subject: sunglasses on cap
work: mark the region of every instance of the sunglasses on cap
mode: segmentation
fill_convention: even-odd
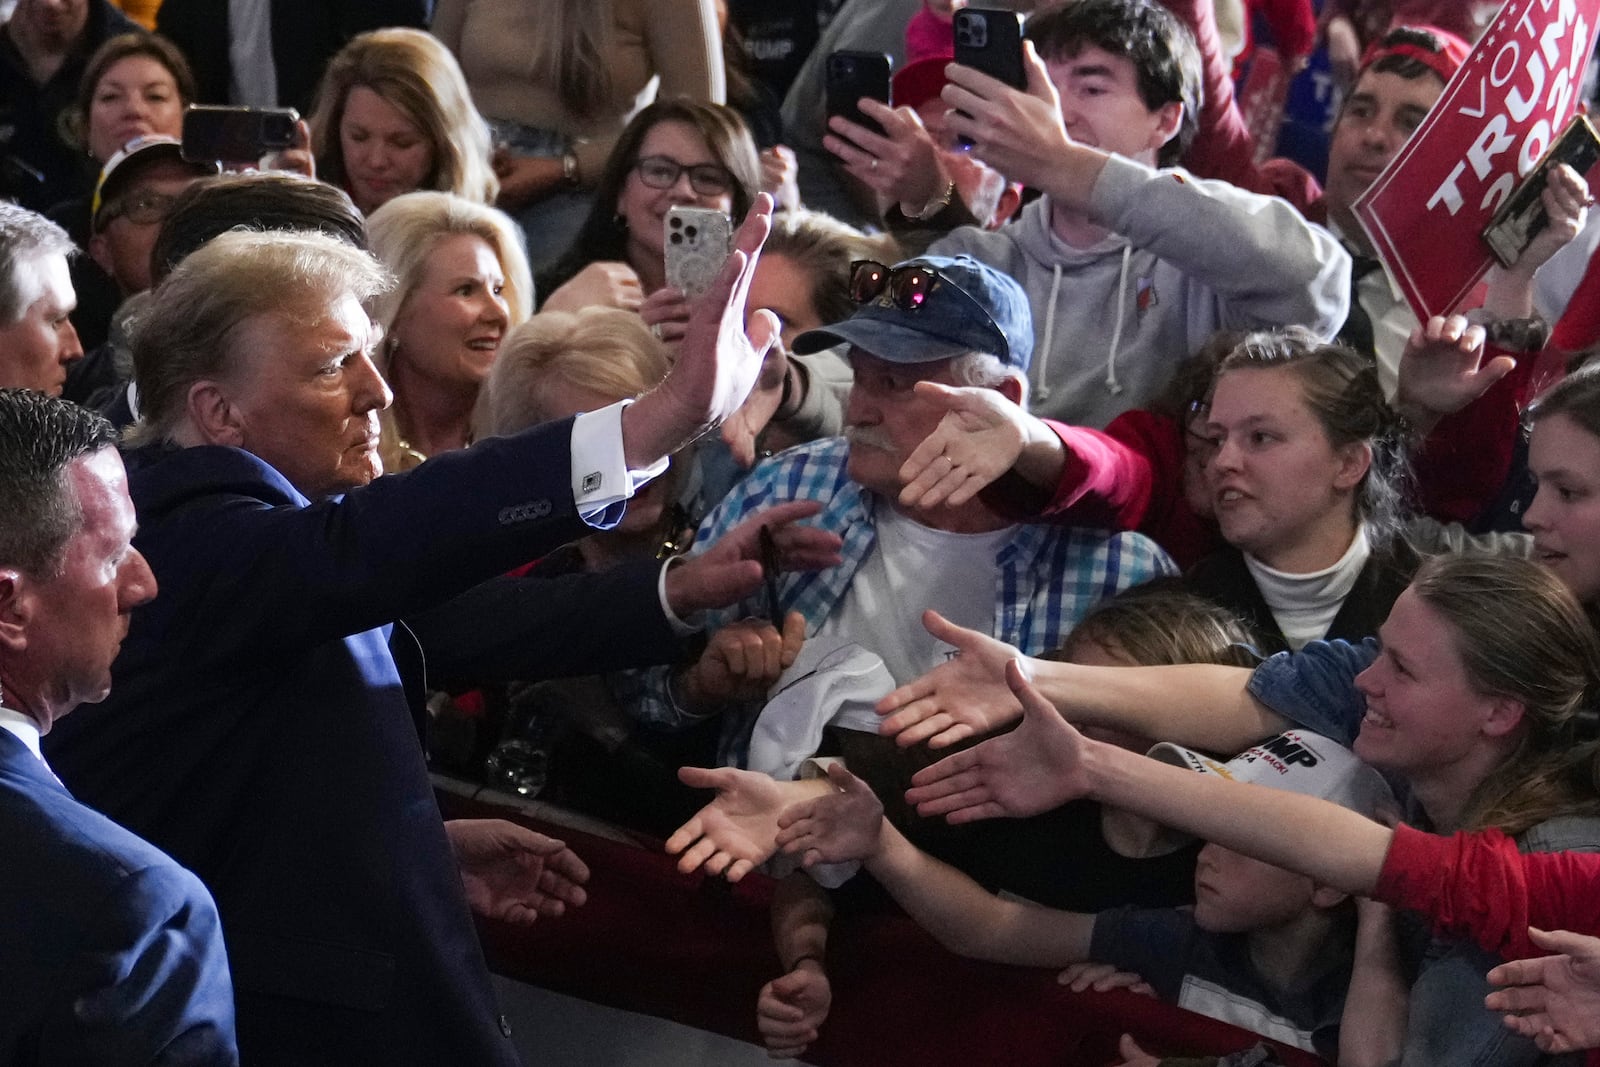
[[[954,295],[955,299],[1002,338],[1003,334],[988,311],[960,286],[939,274],[937,270],[927,266],[909,265],[893,268],[874,260],[858,260],[851,263],[850,296],[858,304],[866,305],[885,295],[893,306],[905,312],[916,312],[936,293],[943,291]]]

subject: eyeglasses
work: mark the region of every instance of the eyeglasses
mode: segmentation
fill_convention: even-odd
[[[176,199],[173,195],[148,191],[114,200],[104,206],[97,221],[101,228],[117,217],[124,217],[137,224],[146,225],[162,223],[167,218]]]
[[[639,160],[634,168],[645,185],[657,189],[670,189],[676,184],[681,174],[688,173],[693,192],[703,196],[716,196],[728,193],[733,185],[732,175],[724,167],[714,164],[683,165],[666,156],[651,156]]]

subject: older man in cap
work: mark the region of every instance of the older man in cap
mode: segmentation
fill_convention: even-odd
[[[903,465],[946,413],[937,398],[955,387],[984,386],[1024,405],[1033,334],[1026,294],[1014,280],[970,257],[927,256],[894,265],[856,264],[852,291],[861,306],[849,320],[797,337],[796,352],[846,344],[855,376],[845,413],[845,436],[798,446],[758,466],[703,522],[696,547],[711,545],[750,513],[797,498],[822,503],[816,524],[843,537],[842,564],[822,572],[785,576],[773,589],[775,603],[747,602],[717,615],[708,649],[695,664],[671,677],[666,669],[651,671],[643,704],[648,713],[670,722],[724,713],[722,762],[790,778],[827,729],[855,766],[874,776],[876,789],[888,781],[911,770],[886,754],[894,744],[877,738],[874,701],[947,658],[955,650],[923,625],[927,610],[1038,653],[1059,647],[1080,616],[1104,598],[1173,569],[1163,552],[1140,534],[1014,522],[980,498],[923,508],[901,492]],[[799,1054],[826,1013],[827,983],[820,960],[829,909],[808,881],[789,878],[773,907],[777,949],[785,973],[763,990],[759,1008],[760,1029],[773,1053]],[[719,799],[675,835],[668,848],[685,851],[682,865],[740,877],[763,850],[744,847],[725,817],[765,806],[747,793],[752,776],[687,769],[686,783],[724,789]],[[788,612],[782,634],[768,619]]]

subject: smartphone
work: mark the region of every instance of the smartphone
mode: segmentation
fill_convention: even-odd
[[[1579,113],[1571,122],[1528,175],[1510,194],[1495,213],[1481,236],[1504,267],[1513,267],[1531,242],[1548,224],[1548,217],[1541,200],[1549,172],[1556,166],[1565,163],[1583,177],[1600,159],[1600,136],[1586,117]]]
[[[888,54],[847,50],[834,52],[828,55],[825,68],[825,87],[827,116],[837,115],[882,135],[883,127],[860,110],[859,101],[863,97],[877,100],[887,105],[891,104],[891,76],[892,60]]]
[[[762,568],[766,610],[769,621],[781,635],[784,627],[784,615],[779,594],[779,581],[781,573],[781,557],[770,527],[763,525],[758,532],[758,547]]]
[[[184,159],[194,162],[252,163],[269,153],[289,148],[294,144],[299,114],[294,108],[269,109],[244,107],[191,105],[183,116],[181,153]]]
[[[674,205],[669,209],[664,222],[665,273],[667,284],[693,297],[705,292],[716,278],[729,254],[731,243],[731,221],[728,215],[718,210]]]
[[[954,62],[981,71],[1018,90],[1025,89],[1027,83],[1023,49],[1023,16],[1015,11],[970,7],[966,7],[955,12],[952,24],[954,43]],[[971,148],[971,141],[962,137],[960,147]]]

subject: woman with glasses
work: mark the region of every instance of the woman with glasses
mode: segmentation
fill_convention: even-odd
[[[571,311],[593,304],[637,310],[661,338],[673,344],[681,335],[688,308],[681,294],[665,288],[664,221],[669,208],[682,205],[729,212],[736,227],[760,189],[760,168],[754,142],[738,113],[722,105],[672,99],[646,106],[623,130],[599,177],[592,206],[575,239],[537,286],[544,309]],[[537,247],[541,236],[533,231],[529,242]]]
[[[183,110],[195,100],[195,81],[187,61],[171,42],[157,34],[124,33],[106,40],[88,60],[74,105],[66,112],[61,126],[68,139],[86,154],[80,194],[51,207],[48,216],[68,231],[79,248],[88,250],[91,237],[91,194],[101,168],[129,142],[146,136],[180,137]],[[110,273],[91,257],[79,256],[71,260],[71,273],[78,304],[71,317],[86,352],[106,342],[114,314],[124,295]],[[69,390],[68,399],[83,399],[87,394]]]

